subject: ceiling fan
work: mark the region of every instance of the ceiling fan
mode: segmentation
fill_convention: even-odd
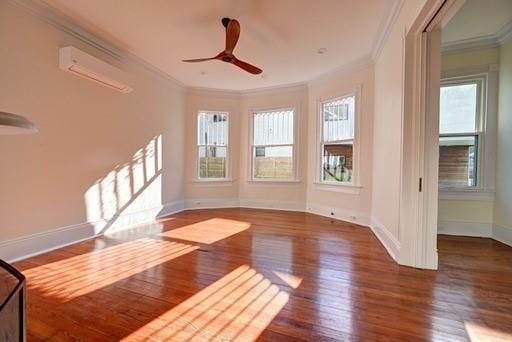
[[[229,63],[233,64],[246,71],[252,74],[258,74],[263,73],[261,69],[239,59],[234,56],[233,51],[238,41],[240,34],[240,25],[238,21],[234,19],[227,18],[223,18],[222,21],[223,26],[226,28],[226,47],[224,50],[214,57],[208,58],[195,59],[183,60],[183,62],[187,62],[191,63],[202,62],[212,60],[218,60]]]

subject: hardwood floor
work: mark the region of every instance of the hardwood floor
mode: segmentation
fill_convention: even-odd
[[[85,341],[149,340],[155,341],[216,340],[264,341],[395,340],[417,341],[512,340],[512,248],[492,240],[443,236],[439,238],[440,268],[438,272],[402,267],[395,264],[369,229],[352,224],[304,213],[235,209],[189,211],[125,232],[80,243],[16,263],[28,278],[28,340]]]

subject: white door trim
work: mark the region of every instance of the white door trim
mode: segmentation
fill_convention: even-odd
[[[441,49],[440,30],[461,7],[465,0],[429,0],[405,37],[403,134],[402,149],[402,184],[400,198],[400,219],[399,228],[401,245],[399,263],[419,268],[438,269],[437,251],[438,151],[438,138],[439,92],[441,67],[440,62]]]

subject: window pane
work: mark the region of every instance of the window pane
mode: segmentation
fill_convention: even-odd
[[[476,186],[476,178],[477,162],[476,154],[478,141],[477,136],[459,136],[457,137],[440,137],[440,144],[439,175],[439,185],[447,187],[471,187]]]
[[[226,178],[226,163],[227,147],[211,146],[199,146],[199,178]]]
[[[477,96],[477,84],[475,83],[468,84],[448,86],[441,87],[440,98],[440,134],[462,133],[475,132],[476,128]]]
[[[289,144],[293,144],[294,136],[293,128],[294,112],[293,110],[285,110],[283,111],[259,112],[254,114],[254,131],[253,139],[254,145],[270,145]]]
[[[352,96],[322,104],[323,130],[323,141],[325,142],[352,139],[354,138],[354,128],[355,106],[355,96]]]
[[[322,181],[347,182],[352,182],[353,160],[353,145],[349,142],[344,144],[325,144],[323,148],[322,165],[323,169],[322,174]]]
[[[277,179],[288,179],[293,178],[293,146],[287,146],[265,147],[261,146],[254,148],[254,178],[259,178],[266,179],[264,178]]]
[[[228,137],[228,128],[227,113],[222,113],[200,112],[198,116],[198,145],[227,145]]]

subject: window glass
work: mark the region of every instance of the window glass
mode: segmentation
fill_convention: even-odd
[[[294,158],[293,154],[294,134],[294,110],[285,110],[258,112],[253,114],[253,178],[258,179],[292,179],[294,176]]]
[[[472,187],[476,186],[476,181],[477,171],[476,167],[477,163],[477,149],[478,139],[476,135],[471,136],[440,137],[439,160],[439,186],[444,187]]]
[[[351,96],[345,98],[325,103],[322,105],[323,113],[323,141],[325,142],[345,140],[354,138],[354,124],[355,102],[355,96]]]
[[[440,134],[460,133],[475,132],[476,128],[477,102],[477,83],[444,86],[442,85],[440,95]]]
[[[200,112],[198,115],[198,156],[199,178],[227,178],[227,161],[228,123],[227,113]]]
[[[321,182],[353,182],[353,162],[355,122],[355,95],[346,97],[323,103],[321,117],[322,126],[321,157]]]

